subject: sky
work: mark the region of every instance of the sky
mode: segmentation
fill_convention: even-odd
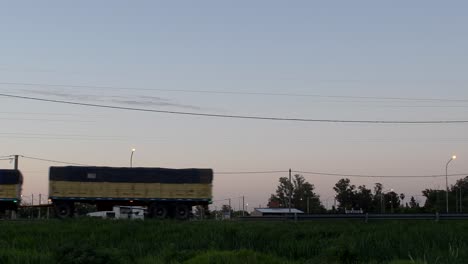
[[[407,121],[468,120],[468,53],[467,2],[461,1],[269,1],[0,1],[0,93],[47,99],[148,109],[215,114],[317,119]],[[265,206],[283,173],[255,174],[216,174],[222,172],[287,170],[370,175],[445,175],[445,164],[453,153],[459,158],[450,164],[449,173],[468,174],[467,124],[361,124],[252,120],[177,115],[108,109],[0,97],[0,156],[17,154],[29,157],[103,166],[129,166],[131,149],[136,148],[133,161],[135,167],[210,168],[215,169],[214,200],[244,196],[250,207]],[[352,184],[372,187],[375,182],[382,182],[385,188],[417,198],[425,188],[445,188],[445,178],[351,178]],[[22,158],[19,164],[25,178],[23,194],[48,194],[48,167],[61,164]],[[325,205],[331,206],[334,194],[332,187],[341,178],[332,176],[303,175],[313,184]],[[12,163],[0,160],[0,168],[12,168]],[[233,206],[238,206],[238,199],[233,199]],[[225,200],[214,203],[220,207]]]

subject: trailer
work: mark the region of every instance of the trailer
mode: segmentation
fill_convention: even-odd
[[[6,169],[0,169],[0,213],[4,213],[6,210],[17,211],[21,200],[21,194],[23,181],[23,177],[22,173],[18,170]]]
[[[114,206],[143,206],[147,208],[149,217],[160,219],[172,217],[179,219],[188,219],[193,206],[208,206],[212,200],[213,169],[180,169],[158,168],[135,168],[68,166],[65,167],[50,167],[49,176],[49,197],[55,208],[56,215],[61,218],[72,217],[74,213],[75,203],[86,203],[96,205],[98,211],[111,211]]]

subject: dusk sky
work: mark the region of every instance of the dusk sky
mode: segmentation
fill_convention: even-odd
[[[0,93],[47,99],[136,108],[213,114],[318,119],[399,121],[468,120],[468,3],[463,1],[267,1],[0,1]],[[114,166],[129,166],[131,149],[135,147],[134,166],[180,168],[211,168],[215,169],[214,200],[245,195],[249,207],[265,206],[282,173],[258,174],[215,174],[221,172],[287,170],[370,175],[444,175],[446,163],[453,153],[459,157],[449,167],[449,174],[468,174],[468,124],[360,124],[252,120],[174,115],[98,108],[0,97],[0,156],[17,154],[32,157],[93,165]],[[377,181],[408,196],[419,195],[424,188],[445,188],[445,177],[435,178],[350,178],[353,184],[371,186]],[[19,164],[25,178],[24,195],[48,194],[48,167],[60,164],[21,158]],[[315,187],[325,205],[331,206],[334,194],[332,187],[341,177],[318,175],[304,175]],[[8,161],[0,160],[0,168],[13,168]],[[448,182],[454,183],[457,178],[451,177]],[[232,200],[236,209],[238,200]]]

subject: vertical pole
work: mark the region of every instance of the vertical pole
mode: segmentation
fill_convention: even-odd
[[[291,174],[291,172],[292,174],[291,169],[289,169],[289,182],[291,186],[291,190],[289,190],[289,200],[288,198],[289,202],[288,200],[289,206],[288,204],[289,208],[289,214],[291,214],[291,197],[293,188],[292,187]]]
[[[448,167],[449,163],[453,160],[451,159],[447,162],[446,167],[446,213],[449,213],[449,203],[448,198],[449,200],[449,193],[448,195],[449,190],[448,185]]]
[[[34,204],[34,194],[31,194],[32,198],[31,196],[31,206],[35,205]]]
[[[246,197],[242,196],[242,216],[244,216],[245,206],[245,198]]]
[[[19,161],[19,155],[14,155],[14,170],[18,170],[18,167],[19,163],[18,165]]]
[[[382,193],[380,193],[381,207],[381,214],[383,214],[383,197]]]
[[[130,159],[130,165],[131,169],[133,166],[133,156],[135,151],[136,151],[134,147],[132,150],[132,151]]]
[[[41,217],[41,208],[39,205],[38,209],[38,219],[42,218]],[[43,195],[39,194],[39,204],[40,206],[41,204],[41,196]]]
[[[310,214],[309,202],[309,198],[310,198],[308,195],[307,200],[307,214]]]
[[[227,199],[229,200],[229,219],[231,219],[231,213],[232,209],[231,204],[231,198]]]

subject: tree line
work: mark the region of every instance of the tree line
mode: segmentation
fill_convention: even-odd
[[[425,203],[421,206],[415,197],[411,196],[409,201],[405,200],[406,196],[404,193],[398,193],[392,189],[386,189],[382,183],[375,183],[373,187],[369,188],[364,185],[357,186],[351,183],[351,180],[347,178],[339,179],[333,188],[334,192],[335,203],[329,211],[325,208],[319,195],[314,192],[315,186],[305,180],[301,174],[295,174],[291,181],[286,177],[279,178],[279,182],[275,194],[271,194],[268,203],[268,207],[277,208],[288,208],[291,203],[291,208],[296,208],[306,213],[343,213],[347,210],[362,210],[363,213],[412,213],[445,212],[446,208],[446,190],[426,189],[421,192],[421,197],[425,198]],[[449,212],[454,213],[459,213],[468,211],[468,175],[467,177],[457,180],[456,184],[450,186],[448,191],[449,201]]]

